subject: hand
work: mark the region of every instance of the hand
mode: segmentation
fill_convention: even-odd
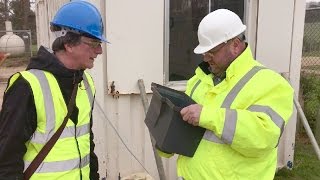
[[[4,53],[0,52],[0,66],[4,61],[10,54],[8,53]]]
[[[190,124],[195,125],[193,126],[198,126],[199,124],[200,115],[202,110],[202,106],[198,104],[193,104],[183,108],[180,112],[181,115],[184,121],[186,121]]]

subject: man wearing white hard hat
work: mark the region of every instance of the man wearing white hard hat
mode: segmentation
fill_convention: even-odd
[[[197,103],[186,107],[181,110],[181,114],[184,120],[193,125],[203,127],[206,131],[193,157],[187,157],[180,155],[177,161],[177,173],[179,177],[187,180],[238,179],[255,179],[270,180],[274,178],[277,162],[277,148],[280,137],[293,111],[293,89],[281,75],[265,67],[253,58],[250,47],[245,41],[244,33],[246,29],[238,15],[226,9],[218,9],[205,16],[200,23],[198,29],[198,36],[199,44],[194,50],[195,54],[203,54],[203,61],[197,68],[194,75],[187,83],[186,93]]]

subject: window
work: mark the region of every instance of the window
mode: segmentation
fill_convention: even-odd
[[[197,32],[198,26],[202,18],[210,12],[220,8],[223,8],[231,10],[238,14],[244,21],[245,0],[166,0],[166,22],[167,26],[165,30],[166,34],[165,47],[165,56],[167,59],[164,67],[167,68],[165,75],[165,82],[186,80],[192,77],[197,66],[202,60],[202,55],[197,55],[193,53],[193,49],[198,45]]]

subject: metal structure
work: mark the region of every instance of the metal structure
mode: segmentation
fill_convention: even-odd
[[[20,37],[24,42],[25,47],[25,51],[24,52],[21,56],[26,57],[31,57],[33,56],[32,47],[32,39],[31,30],[14,30],[10,31],[0,31],[0,37],[1,37],[7,33],[8,32],[12,32],[16,35]]]

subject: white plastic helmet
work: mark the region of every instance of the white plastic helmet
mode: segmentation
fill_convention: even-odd
[[[238,15],[231,11],[226,9],[219,9],[210,13],[203,18],[200,23],[198,29],[198,37],[199,45],[194,49],[194,53],[198,54],[202,54],[210,50],[218,45],[231,39],[235,37],[240,34],[246,30],[246,26],[242,22]]]

